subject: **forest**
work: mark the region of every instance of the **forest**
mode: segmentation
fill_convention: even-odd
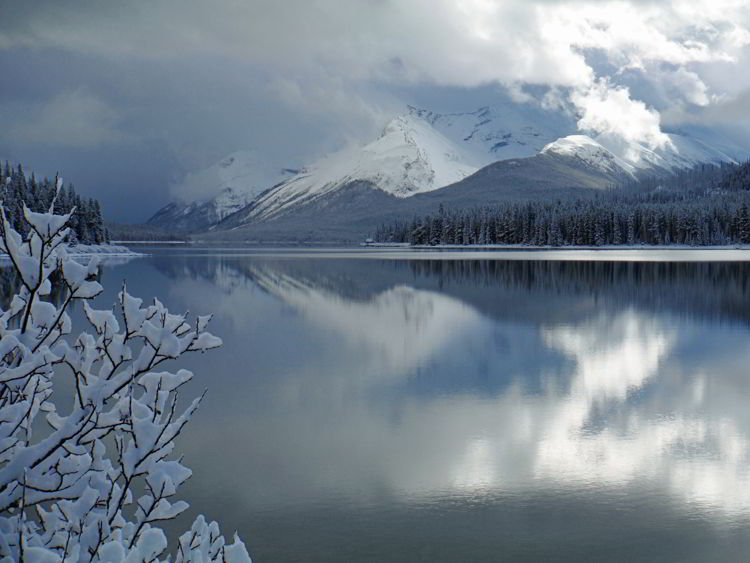
[[[12,227],[25,236],[28,228],[23,218],[23,208],[24,202],[32,212],[47,212],[55,195],[57,181],[46,178],[38,180],[34,174],[27,176],[20,164],[14,167],[7,162],[0,169],[0,199],[3,203],[9,221]],[[68,240],[69,244],[104,244],[109,242],[110,237],[103,220],[99,203],[97,199],[83,197],[76,193],[73,184],[62,185],[55,201],[55,214],[67,214],[72,208],[76,208],[69,225],[71,229]]]
[[[377,242],[404,242],[416,245],[482,245],[577,246],[636,245],[679,245],[708,246],[750,243],[750,162],[740,165],[703,165],[666,177],[648,177],[608,188],[587,199],[576,198],[568,200],[513,202],[505,204],[467,209],[446,209],[441,206],[438,213],[383,225],[373,234]]]

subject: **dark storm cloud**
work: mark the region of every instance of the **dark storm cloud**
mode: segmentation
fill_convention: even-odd
[[[711,105],[724,103],[750,84],[746,53],[750,41],[748,5],[739,1],[585,2],[580,1],[474,0],[453,1],[321,0],[317,2],[136,0],[127,2],[5,2],[0,11],[0,59],[7,84],[0,90],[0,156],[24,161],[50,175],[58,166],[85,191],[96,192],[115,219],[142,219],[170,197],[170,190],[187,172],[200,168],[239,148],[258,148],[274,161],[296,166],[347,142],[369,139],[405,103],[426,103],[437,109],[460,110],[491,102],[501,84],[518,97],[529,95],[528,83],[548,86],[583,117],[581,127],[661,143],[660,111],[678,123],[702,108],[709,117]],[[115,205],[125,192],[135,204]]]

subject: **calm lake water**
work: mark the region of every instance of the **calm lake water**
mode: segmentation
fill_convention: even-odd
[[[218,521],[228,536],[237,528],[257,563],[297,561],[748,561],[750,550],[750,262],[581,262],[570,252],[561,260],[511,260],[510,253],[420,254],[415,261],[405,252],[292,253],[155,249],[151,256],[103,268],[106,293],[96,300],[101,308],[112,302],[122,278],[132,294],[147,298],[157,296],[174,310],[215,314],[211,331],[224,339],[224,348],[186,359],[197,376],[185,394],[209,393],[178,446],[195,475],[180,491],[192,507],[174,528],[185,529],[199,511]]]

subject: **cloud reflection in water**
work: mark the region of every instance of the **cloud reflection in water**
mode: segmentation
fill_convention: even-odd
[[[714,348],[713,341],[747,343],[747,322],[728,321],[716,305],[727,295],[708,295],[688,311],[682,301],[661,309],[634,296],[644,279],[657,283],[660,277],[649,270],[623,280],[609,273],[600,284],[596,301],[585,291],[570,291],[564,286],[566,269],[552,285],[547,275],[528,285],[469,280],[436,288],[433,277],[381,266],[378,284],[355,267],[330,266],[322,260],[309,267],[258,260],[227,269],[252,283],[232,282],[222,299],[232,304],[218,309],[234,327],[253,327],[252,311],[261,294],[272,298],[262,303],[264,312],[294,311],[293,318],[262,320],[269,339],[283,338],[292,325],[295,337],[315,343],[290,342],[290,370],[264,387],[263,408],[222,414],[236,420],[222,431],[246,447],[228,452],[227,470],[213,467],[232,484],[232,474],[255,476],[244,488],[244,502],[251,507],[260,502],[302,504],[333,496],[357,503],[379,503],[390,496],[418,503],[444,498],[562,491],[639,490],[644,503],[654,490],[687,507],[738,516],[750,509],[750,477],[747,470],[750,420],[741,398],[749,392],[744,367],[750,365],[748,347]],[[172,294],[187,302],[223,282],[173,279]],[[207,429],[186,445],[194,459],[215,440],[206,415]],[[226,353],[243,354],[249,345],[232,333],[225,335]],[[636,285],[628,296],[606,288],[613,280]],[[243,379],[236,377],[226,393],[242,394]],[[710,308],[720,322],[703,313]]]

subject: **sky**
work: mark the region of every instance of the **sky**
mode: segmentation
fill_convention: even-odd
[[[0,0],[0,69],[4,70],[0,98],[0,156],[45,176],[59,171],[79,192],[100,199],[107,220],[142,222],[171,199],[200,196],[181,192],[182,179],[237,150],[254,150],[281,167],[297,168],[343,146],[371,141],[389,120],[410,104],[438,111],[469,111],[506,100],[553,105],[575,114],[581,132],[605,133],[655,146],[665,142],[664,132],[690,126],[708,127],[750,148],[750,3],[745,0],[629,0],[625,1],[519,0],[131,0],[124,2],[33,0]]]

